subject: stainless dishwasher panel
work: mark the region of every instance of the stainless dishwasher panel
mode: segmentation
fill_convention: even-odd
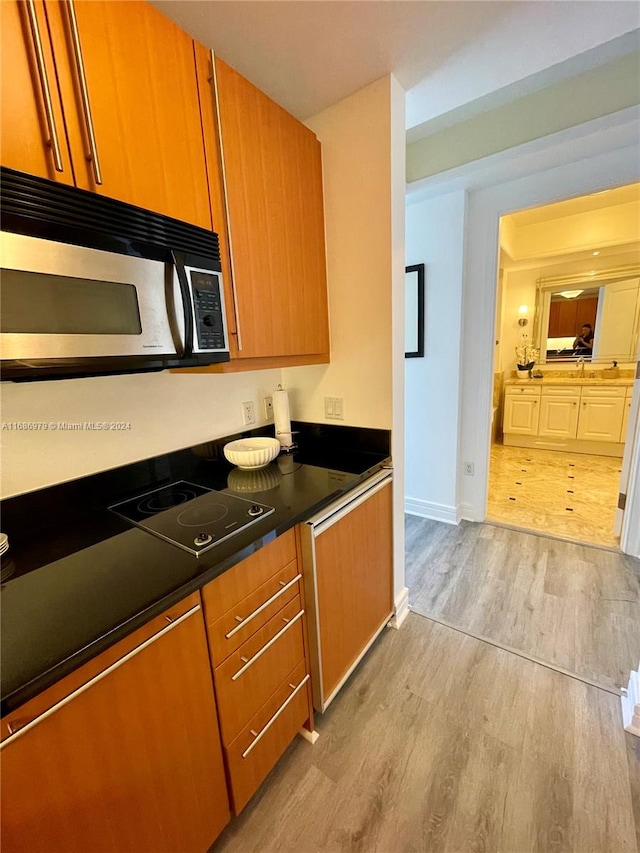
[[[315,544],[316,538],[390,483],[392,479],[392,469],[383,469],[312,517],[301,526],[301,545],[305,594],[308,622],[313,702],[314,708],[320,712],[324,712],[358,664],[378,635],[380,630],[374,635],[330,695],[326,695],[323,683],[322,670],[322,647],[320,631],[316,557]],[[380,626],[381,631],[392,614]]]

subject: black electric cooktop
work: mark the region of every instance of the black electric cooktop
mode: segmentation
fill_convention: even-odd
[[[126,501],[110,506],[110,510],[148,532],[177,546],[197,556],[214,547],[230,537],[274,512],[273,507],[220,492],[181,480],[163,487],[147,492]]]

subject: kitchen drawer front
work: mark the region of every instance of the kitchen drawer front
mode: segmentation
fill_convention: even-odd
[[[305,658],[303,619],[304,612],[301,607],[301,600],[299,596],[283,608],[261,629],[214,671],[223,744],[229,745],[294,668]]]
[[[543,386],[541,390],[542,397],[572,397],[579,398],[581,393],[581,386],[563,386],[545,387]]]
[[[235,815],[241,811],[291,742],[310,715],[308,676],[305,663],[301,662],[286,678],[225,751],[226,753],[233,807]]]
[[[219,666],[224,660],[265,625],[283,607],[298,595],[301,596],[300,578],[297,560],[293,560],[289,565],[282,569],[266,582],[216,621],[207,624],[207,630],[211,655],[215,667]]]
[[[626,386],[584,386],[582,389],[582,398],[612,398],[619,397],[624,398],[626,394]]]
[[[291,529],[203,587],[202,594],[206,621],[211,624],[241,602],[276,573],[296,559],[296,549],[295,530]]]
[[[539,396],[541,390],[539,386],[506,386],[505,392],[507,396]]]

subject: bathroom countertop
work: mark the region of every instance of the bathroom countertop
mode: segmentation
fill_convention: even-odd
[[[632,387],[634,382],[633,377],[606,378],[603,377],[591,378],[587,376],[583,377],[555,377],[547,375],[540,379],[524,379],[512,378],[505,380],[505,386],[529,386],[533,385],[546,386],[597,386],[608,387],[613,386]]]

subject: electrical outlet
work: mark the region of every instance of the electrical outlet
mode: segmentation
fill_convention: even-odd
[[[472,462],[465,462],[464,467],[464,472],[466,476],[474,476],[474,463]]]
[[[256,420],[255,415],[255,410],[253,401],[247,401],[242,403],[243,421],[244,425],[247,426],[255,423]]]
[[[328,419],[335,419],[344,420],[344,398],[340,397],[325,397],[325,417]]]
[[[271,396],[266,396],[268,397],[264,397],[264,411],[266,420],[272,420],[274,416],[273,413],[273,400]]]

